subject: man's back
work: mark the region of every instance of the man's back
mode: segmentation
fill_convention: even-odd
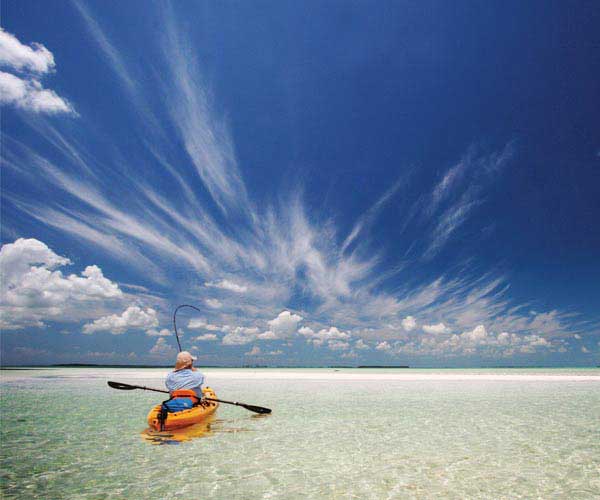
[[[170,392],[181,389],[193,389],[199,397],[202,397],[202,385],[204,382],[204,377],[201,372],[190,369],[181,369],[183,370],[174,371],[168,374],[165,381],[165,385]]]

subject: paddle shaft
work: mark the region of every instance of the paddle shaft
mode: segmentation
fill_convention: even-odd
[[[229,401],[213,398],[204,397],[204,399],[211,401],[243,407],[243,408],[259,413],[271,413],[271,410],[267,408],[242,403]],[[162,393],[170,394],[169,391],[146,387],[109,381],[107,382],[109,386],[115,389],[128,390],[135,389],[139,389]]]

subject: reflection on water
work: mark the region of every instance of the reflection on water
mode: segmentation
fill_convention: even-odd
[[[183,442],[198,438],[208,437],[214,434],[227,433],[251,432],[254,429],[239,426],[240,419],[217,419],[215,415],[211,415],[202,422],[184,428],[165,431],[157,431],[150,428],[145,429],[141,434],[142,440],[154,445],[168,445],[179,444]],[[267,417],[270,415],[251,415],[246,418],[254,420]]]
[[[211,426],[217,421],[212,414],[202,422],[186,427],[179,429],[175,429],[167,431],[158,431],[148,428],[141,433],[141,436],[143,440],[155,445],[174,444],[178,444],[195,438],[199,438],[210,435],[213,431]]]

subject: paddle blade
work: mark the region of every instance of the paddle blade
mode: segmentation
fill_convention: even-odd
[[[108,381],[107,384],[112,388],[120,390],[135,390],[137,387],[127,384],[112,381]]]
[[[260,414],[269,414],[273,411],[271,409],[263,407],[245,404],[237,403],[241,406],[250,411]]]

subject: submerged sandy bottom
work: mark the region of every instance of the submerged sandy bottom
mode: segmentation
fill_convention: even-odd
[[[116,380],[161,388],[165,369],[55,369],[2,372],[1,485],[3,498],[376,498],[592,498],[600,496],[600,370],[299,370],[206,369],[207,380],[220,397],[271,407],[274,414],[263,419],[240,408],[221,406],[206,435],[178,444],[155,446],[142,438],[147,410],[162,399],[162,395],[139,391],[126,392],[109,389],[105,380]]]

